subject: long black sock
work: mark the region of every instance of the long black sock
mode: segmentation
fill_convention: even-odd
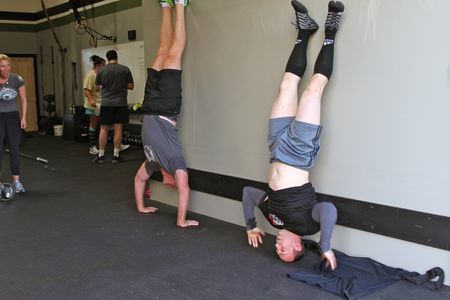
[[[309,16],[306,8],[299,1],[293,0],[291,3],[295,11],[296,19],[295,25],[298,31],[296,43],[290,56],[286,66],[286,71],[294,74],[300,77],[302,77],[306,69],[307,62],[306,55],[308,43],[310,37],[318,28],[317,23]]]
[[[322,74],[328,78],[330,78],[333,70],[334,44],[337,31],[339,29],[339,25],[342,13],[344,10],[344,6],[341,2],[337,1],[330,1],[328,7],[328,13],[327,18],[325,24],[325,39],[322,47],[315,64],[314,73]]]

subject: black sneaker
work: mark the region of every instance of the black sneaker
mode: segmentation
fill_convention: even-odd
[[[117,156],[113,155],[112,162],[113,163],[118,163],[124,160],[123,155],[122,157],[119,153],[119,156]]]
[[[344,7],[343,3],[338,1],[330,1],[328,5],[328,13],[327,18],[325,24],[325,30],[331,31],[336,30],[338,30],[342,14],[343,13],[345,8]]]
[[[295,13],[295,21],[291,23],[296,27],[297,30],[307,30],[313,32],[315,32],[319,27],[315,20],[313,19],[309,16],[307,8],[297,0],[291,0],[291,4],[294,9]]]
[[[104,156],[99,156],[97,155],[93,160],[94,163],[103,164],[105,160]]]

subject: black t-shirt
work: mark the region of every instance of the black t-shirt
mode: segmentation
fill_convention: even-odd
[[[258,206],[271,225],[279,229],[286,229],[298,235],[311,235],[320,231],[320,223],[316,222],[312,217],[312,208],[318,203],[314,188],[311,183],[307,183],[299,187],[293,187],[276,191],[274,191],[269,187],[265,199]]]

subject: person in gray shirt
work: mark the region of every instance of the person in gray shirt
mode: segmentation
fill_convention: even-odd
[[[157,208],[145,205],[143,197],[146,182],[154,172],[162,171],[164,183],[169,186],[176,186],[178,193],[178,211],[176,223],[179,227],[199,226],[199,221],[187,219],[187,212],[189,203],[190,191],[188,183],[188,171],[180,142],[178,136],[178,130],[176,126],[182,100],[181,75],[181,60],[186,41],[185,18],[185,6],[189,4],[189,0],[159,0],[162,8],[162,14],[160,44],[156,57],[148,71],[144,100],[142,107],[143,116],[142,129],[142,139],[146,160],[139,168],[134,180],[135,199],[137,210],[141,213],[156,213]],[[172,9],[176,10],[175,23],[172,27]]]
[[[291,2],[295,11],[298,34],[294,48],[287,64],[284,76],[281,82],[279,94],[273,105],[269,122],[268,144],[270,151],[270,166],[267,192],[251,187],[245,187],[243,191],[243,207],[249,244],[255,248],[261,243],[265,234],[255,223],[254,206],[258,207],[272,226],[279,229],[276,239],[276,252],[281,260],[288,262],[295,261],[305,253],[301,236],[314,234],[321,230],[320,243],[323,257],[330,268],[334,270],[337,266],[335,255],[331,247],[331,236],[337,217],[337,210],[331,202],[318,202],[314,189],[309,180],[309,173],[314,164],[319,151],[322,127],[320,121],[321,102],[322,94],[331,76],[333,66],[334,42],[344,7],[341,2],[329,1],[328,14],[325,24],[325,39],[314,68],[314,73],[298,102],[298,85],[306,69],[306,51],[309,38],[318,28],[317,23],[309,16],[306,8],[296,0]]]
[[[109,128],[113,125],[114,131],[114,152],[112,162],[116,163],[121,161],[120,152],[122,137],[123,125],[129,123],[129,116],[127,98],[128,90],[134,90],[134,83],[132,74],[129,68],[118,63],[117,51],[111,50],[106,53],[108,64],[98,71],[95,82],[98,90],[101,88],[100,126],[99,143],[99,149],[98,156],[95,157],[94,162],[99,163],[103,163]]]
[[[6,54],[0,54],[0,181],[1,179],[1,165],[4,140],[7,135],[8,139],[10,156],[10,166],[13,183],[16,193],[22,193],[26,191],[20,180],[20,154],[19,150],[22,137],[22,133],[21,129],[27,128],[27,103],[26,90],[24,80],[20,75],[11,73],[11,60]],[[21,109],[19,113],[19,103]]]

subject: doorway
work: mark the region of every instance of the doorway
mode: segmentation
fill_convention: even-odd
[[[7,54],[11,59],[11,72],[22,76],[25,82],[26,91],[27,99],[27,121],[28,125],[26,129],[27,132],[34,132],[38,131],[38,102],[37,93],[38,95],[36,80],[37,76],[36,59],[36,55],[30,54]]]

